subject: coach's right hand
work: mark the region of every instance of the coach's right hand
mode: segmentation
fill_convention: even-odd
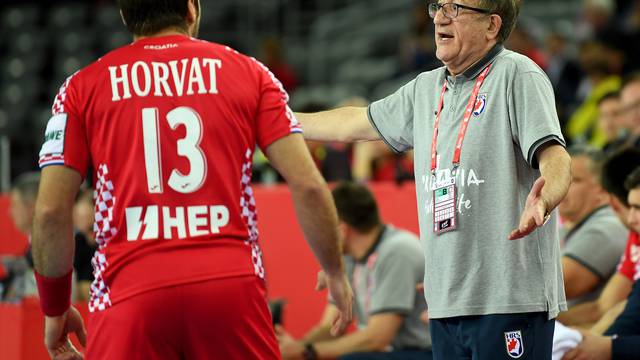
[[[326,275],[325,273],[324,279],[332,300],[339,311],[339,312],[333,322],[331,332],[332,336],[338,336],[344,332],[352,320],[353,294],[347,278],[343,271],[335,275]]]
[[[86,332],[82,318],[77,310],[72,305],[67,312],[60,316],[53,317],[45,316],[45,345],[52,360],[82,360],[83,356],[73,345],[70,340],[68,334],[75,332],[82,347],[86,346]]]

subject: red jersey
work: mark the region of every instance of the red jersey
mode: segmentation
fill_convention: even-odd
[[[640,235],[632,230],[629,235],[625,251],[618,266],[618,272],[633,282],[637,281],[640,277]]]
[[[258,238],[256,208],[250,183],[253,152],[256,146],[265,149],[273,142],[292,133],[301,132],[301,128],[287,104],[288,96],[272,73],[260,63],[227,47],[183,36],[166,36],[142,39],[112,52],[67,79],[56,98],[40,156],[40,166],[63,165],[74,169],[84,176],[89,166],[93,169],[96,213],[94,229],[99,248],[92,261],[95,275],[89,307],[91,311],[101,310],[136,294],[158,288],[218,278],[255,274],[264,277]]]

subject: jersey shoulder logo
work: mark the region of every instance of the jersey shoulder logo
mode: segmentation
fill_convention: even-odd
[[[515,331],[504,332],[506,348],[508,355],[512,358],[520,358],[524,353],[524,348],[522,335],[520,330]]]
[[[481,94],[477,96],[476,101],[474,107],[473,116],[477,117],[483,113],[486,107],[487,101],[487,95],[485,94]]]

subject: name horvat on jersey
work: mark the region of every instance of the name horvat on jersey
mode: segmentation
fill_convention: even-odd
[[[118,101],[132,98],[133,94],[143,98],[151,94],[156,97],[167,96],[176,96],[200,94],[217,94],[217,70],[222,69],[222,61],[218,59],[202,58],[195,57],[165,62],[150,62],[138,61],[132,64],[125,64],[108,67],[112,89],[112,101]]]
[[[220,233],[220,229],[229,223],[229,211],[227,207],[222,205],[206,206],[172,207],[152,205],[145,207],[130,207],[125,209],[127,236],[127,241],[167,239],[175,239],[174,228],[178,239],[185,239],[187,235],[191,238]],[[159,235],[162,230],[162,236]]]

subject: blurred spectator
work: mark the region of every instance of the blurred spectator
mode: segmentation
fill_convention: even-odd
[[[0,278],[4,274],[4,278],[2,282],[5,286],[2,296],[3,301],[16,302],[27,296],[37,296],[37,290],[33,270],[33,263],[30,245],[21,256],[9,256],[5,255],[0,258]],[[17,177],[11,191],[11,205],[10,212],[16,228],[24,234],[30,236],[39,184],[40,174],[37,172],[29,172],[21,175]]]
[[[616,3],[612,0],[583,0],[582,4],[582,8],[579,19],[575,27],[575,37],[580,41],[592,39],[607,32],[612,30],[611,23],[615,20],[614,15],[616,11]]]
[[[94,225],[94,213],[93,190],[89,189],[81,189],[77,197],[73,212],[73,222],[75,230],[74,236],[75,240],[74,267],[76,278],[76,292],[74,297],[75,301],[81,301],[85,302],[89,300],[90,290],[90,286],[94,279],[91,261],[94,254],[98,247],[94,237],[93,227]]]
[[[602,148],[606,142],[606,138],[597,121],[598,111],[597,105],[600,99],[606,94],[620,89],[621,81],[620,76],[613,72],[615,61],[613,55],[609,52],[604,44],[595,40],[585,42],[581,45],[579,59],[582,70],[586,73],[586,77],[581,85],[582,91],[585,95],[584,100],[570,118],[565,128],[566,133],[571,143],[587,143],[598,148]]]
[[[542,50],[538,46],[531,33],[520,23],[518,23],[506,43],[506,47],[512,50],[528,57],[535,62],[538,66],[544,70],[546,70],[548,61],[546,56]]]
[[[598,112],[599,126],[606,138],[606,142],[603,148],[603,152],[610,154],[620,149],[625,143],[628,137],[628,129],[625,125],[621,112],[622,106],[619,92],[611,92],[604,95],[598,102]]]
[[[421,72],[434,67],[440,66],[435,54],[435,41],[434,28],[431,23],[428,16],[425,16],[426,9],[423,1],[419,2],[414,5],[411,14],[411,25],[409,31],[404,37],[400,45],[401,64],[403,73]]]
[[[622,89],[620,94],[622,110],[621,110],[624,120],[623,122],[629,133],[629,139],[628,143],[637,148],[640,148],[640,71],[627,76],[624,80]]]
[[[565,36],[558,32],[551,32],[546,40],[546,51],[548,55],[548,61],[546,71],[553,86],[556,98],[556,104],[561,125],[564,128],[570,114],[575,108],[576,104],[576,92],[583,75],[580,68],[568,49],[569,45]]]
[[[567,311],[560,314],[557,319],[564,325],[573,326],[591,327],[601,329],[606,329],[622,310],[624,305],[622,304],[630,293],[633,282],[640,278],[640,256],[635,256],[640,250],[640,235],[634,231],[630,231],[624,254],[620,261],[617,271],[609,280],[598,298],[594,301],[589,301],[572,307]],[[602,186],[610,195],[610,203],[619,219],[628,227],[629,208],[628,203],[628,192],[624,185],[624,181],[631,172],[640,165],[640,151],[632,148],[627,148],[607,159],[602,168]]]
[[[277,37],[272,37],[267,39],[262,43],[260,51],[260,59],[269,69],[282,84],[285,90],[290,93],[294,91],[298,84],[298,78],[293,69],[286,61],[283,47],[281,42]]]
[[[571,306],[582,302],[595,299],[613,273],[624,250],[628,233],[609,205],[609,196],[599,183],[603,156],[601,152],[595,149],[581,146],[574,146],[568,151],[572,159],[571,168],[572,180],[568,193],[558,207],[559,213],[565,221],[562,239],[564,243],[562,263],[566,296]]]

